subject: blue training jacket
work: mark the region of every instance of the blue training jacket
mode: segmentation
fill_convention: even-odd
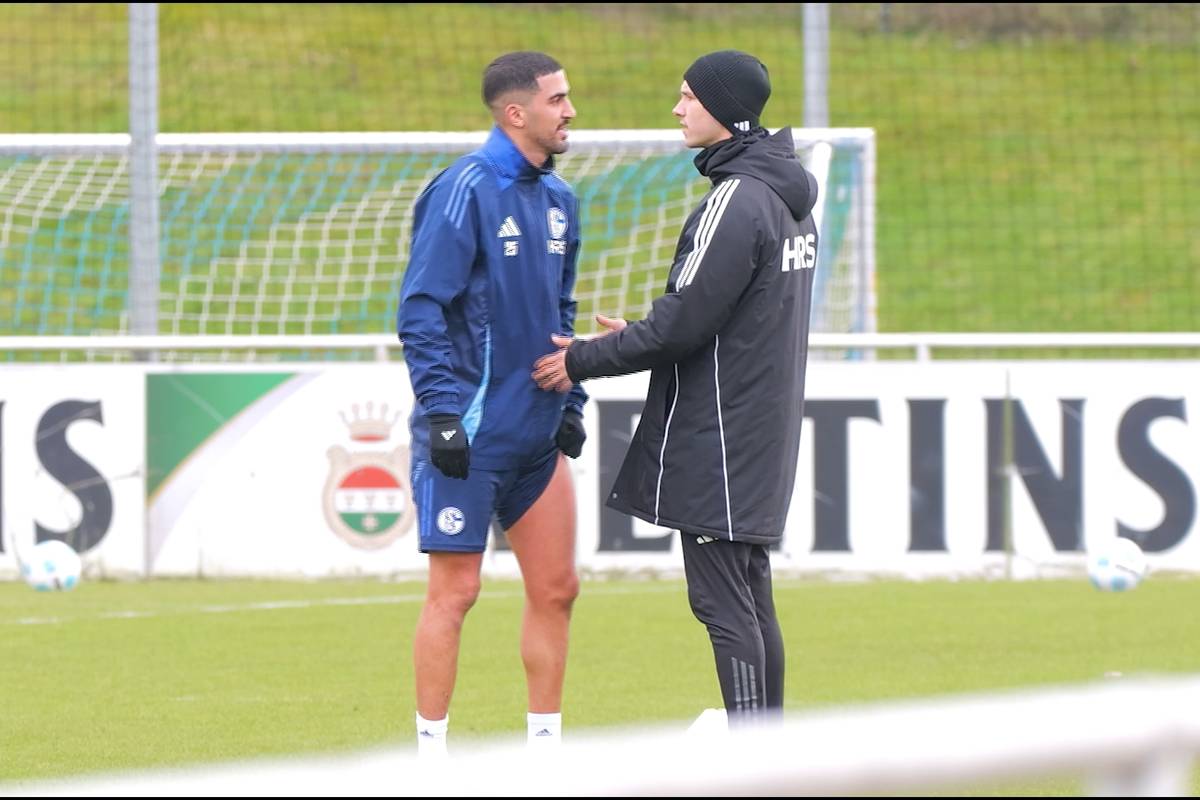
[[[480,149],[464,156],[435,178],[417,200],[413,221],[411,255],[402,284],[397,328],[416,400],[410,422],[414,455],[427,458],[429,429],[426,414],[459,413],[471,444],[470,466],[491,470],[508,469],[551,449],[565,406],[581,412],[588,396],[578,384],[567,395],[540,390],[530,376],[536,358],[555,350],[549,336],[556,332],[573,335],[576,306],[573,295],[580,241],[577,199],[569,185],[554,173],[551,159],[543,169],[532,166],[498,126]]]

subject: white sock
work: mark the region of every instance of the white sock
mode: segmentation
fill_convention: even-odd
[[[529,712],[527,716],[527,745],[541,749],[560,745],[562,736],[562,713],[535,713]]]
[[[447,756],[447,745],[448,715],[440,720],[425,720],[418,711],[416,715],[417,745],[418,756],[422,758],[442,758]]]

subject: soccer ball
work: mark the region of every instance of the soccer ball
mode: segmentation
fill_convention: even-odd
[[[22,553],[23,559],[20,566],[22,577],[33,588],[39,591],[64,591],[72,589],[77,585],[81,577],[82,565],[80,557],[69,545],[59,540],[48,540],[37,544],[27,553]]]
[[[1088,573],[1093,586],[1104,591],[1124,591],[1136,588],[1147,572],[1147,561],[1145,555],[1137,543],[1126,537],[1117,537],[1112,541],[1088,554]]]

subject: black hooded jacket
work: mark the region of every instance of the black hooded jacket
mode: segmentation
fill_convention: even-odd
[[[683,225],[664,294],[655,300],[647,317],[616,333],[570,344],[566,367],[573,381],[652,370],[648,395],[639,424],[606,504],[655,524],[736,541],[771,545],[781,539],[795,478],[802,417],[811,300],[816,259],[816,231],[811,214],[817,198],[816,180],[797,160],[790,128],[771,135],[761,129],[708,147],[695,158],[696,167],[715,185]]]

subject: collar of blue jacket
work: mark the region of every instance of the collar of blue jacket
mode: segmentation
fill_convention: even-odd
[[[498,126],[494,126],[487,140],[482,148],[482,152],[495,167],[499,173],[502,189],[512,182],[520,180],[535,180],[542,175],[552,173],[554,169],[554,160],[552,155],[540,168],[531,164],[519,150],[508,135]]]

